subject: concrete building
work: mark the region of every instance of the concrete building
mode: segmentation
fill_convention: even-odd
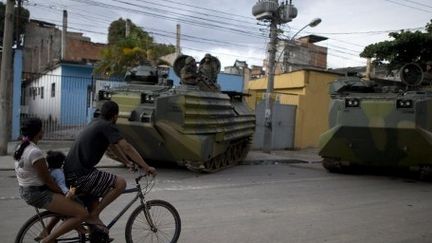
[[[265,73],[262,66],[252,65],[250,69],[251,70],[250,79],[252,80],[254,79],[258,79],[264,77]]]
[[[330,98],[328,91],[329,83],[335,80],[343,75],[318,69],[303,69],[275,76],[274,85],[274,91],[273,96],[276,102],[282,104],[291,105],[296,107],[295,116],[292,116],[291,121],[284,121],[294,125],[294,149],[300,149],[318,146],[319,135],[328,129],[328,113]],[[250,108],[255,109],[258,103],[264,100],[264,96],[267,86],[267,77],[250,81],[247,89],[250,96],[246,98]]]
[[[90,38],[86,37],[81,33],[75,32],[67,32],[66,45],[63,61],[61,57],[62,46],[61,48],[62,30],[58,29],[55,24],[37,20],[30,20],[26,26],[24,38],[24,62],[23,73],[41,73],[45,71],[50,70],[62,61],[71,62],[79,64],[92,64],[101,59],[101,50],[106,46],[105,44],[95,43],[91,42]]]
[[[328,48],[314,44],[323,41],[328,39],[325,37],[314,35],[307,35],[294,40],[279,40],[277,47],[276,55],[275,74],[284,73],[301,69],[306,68],[327,69],[327,49]],[[268,63],[268,59],[264,59],[264,66],[268,67]],[[268,73],[268,68],[266,69],[266,73]]]

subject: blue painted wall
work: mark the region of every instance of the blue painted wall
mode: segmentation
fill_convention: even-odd
[[[89,65],[60,64],[62,65],[61,96],[61,123],[65,125],[78,125],[85,124],[88,119],[88,102],[88,91],[87,93],[88,88],[92,83],[92,75],[93,67]]]
[[[243,76],[234,74],[220,73],[219,73],[217,79],[222,91],[232,91],[243,92]],[[169,71],[168,75],[168,79],[172,79],[174,81],[174,85],[178,86],[180,83],[180,78],[176,76],[175,72],[174,72],[173,68],[170,68]]]
[[[22,49],[15,49],[14,53],[13,68],[13,84],[12,107],[12,124],[11,139],[14,140],[18,138],[20,134],[20,122],[21,92],[22,76],[23,60]]]

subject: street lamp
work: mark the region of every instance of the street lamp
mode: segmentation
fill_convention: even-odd
[[[303,27],[293,35],[290,39],[291,40],[292,40],[302,31],[306,28],[309,27],[315,27],[320,24],[322,20],[320,19],[322,18],[316,18],[314,19],[309,23]]]

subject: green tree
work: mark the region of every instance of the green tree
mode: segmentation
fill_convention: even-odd
[[[372,58],[375,64],[379,65],[387,63],[389,70],[399,68],[406,63],[411,62],[415,62],[420,64],[424,64],[428,61],[432,61],[432,19],[426,26],[426,32],[418,31],[413,32],[409,31],[392,32],[388,34],[394,40],[380,42],[366,46],[360,56],[367,58]]]
[[[26,24],[28,23],[30,14],[28,10],[22,7],[20,7],[18,12],[18,7],[15,7],[14,12],[14,26],[16,26],[15,21],[16,23],[17,17],[17,15],[19,19],[18,32],[20,35],[24,33]],[[0,2],[0,44],[2,47],[3,43],[4,22],[5,16],[5,10],[6,6],[4,3]],[[15,28],[14,31],[13,37],[13,41],[16,42],[16,34],[17,28]],[[19,17],[18,15],[19,12]]]
[[[108,45],[102,52],[102,60],[96,65],[95,72],[106,76],[118,75],[122,75],[126,72],[128,68],[133,67],[147,61],[155,65],[160,63],[159,59],[160,57],[174,52],[176,48],[172,45],[170,45],[155,43],[153,38],[150,34],[134,24],[128,19],[125,20],[121,18],[109,24]],[[129,34],[126,38],[126,21],[129,21]]]

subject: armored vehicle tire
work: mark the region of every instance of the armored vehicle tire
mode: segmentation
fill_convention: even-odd
[[[216,172],[223,169],[231,167],[237,164],[245,159],[250,149],[251,143],[251,137],[246,138],[238,140],[239,141],[234,142],[227,148],[225,152],[214,157],[208,160],[203,162],[200,167],[191,166],[191,164],[187,165],[188,169],[195,172],[202,172],[211,173]]]
[[[419,179],[425,181],[432,181],[432,167],[430,166],[422,166],[419,171]]]
[[[327,171],[332,173],[336,173],[340,172],[340,167],[336,161],[326,158],[325,157],[322,161],[322,165]]]

